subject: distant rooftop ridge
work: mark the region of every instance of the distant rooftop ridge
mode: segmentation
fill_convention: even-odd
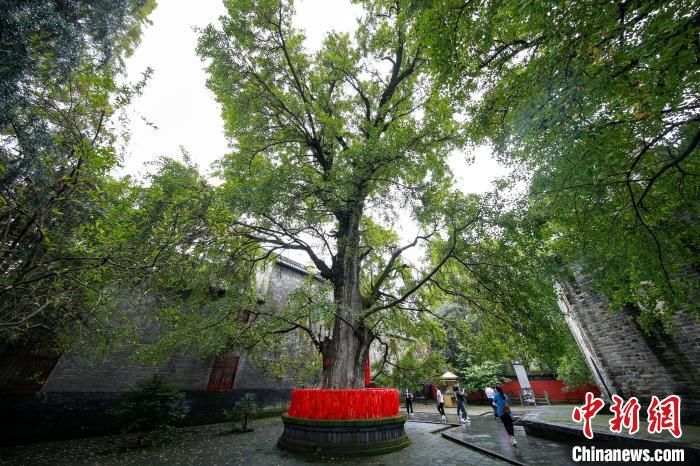
[[[307,266],[282,255],[278,255],[275,261],[279,264],[300,272],[307,274],[312,273]]]

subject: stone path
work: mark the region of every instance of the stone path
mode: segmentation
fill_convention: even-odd
[[[421,412],[417,412],[408,417],[408,422],[417,422],[438,424],[442,424],[441,418],[439,414],[427,413]],[[453,414],[447,414],[446,416],[447,420],[446,424],[453,426],[459,426],[460,424],[457,419],[457,416]]]
[[[442,424],[441,416],[437,412],[433,413],[431,412],[417,411],[408,417],[408,422],[422,422],[438,424]],[[446,413],[446,425],[459,426],[463,424],[459,422],[456,414]],[[486,414],[476,415],[470,415],[470,420],[477,418],[482,418],[495,419],[490,413]],[[516,420],[527,413],[524,412],[513,411],[513,418]]]
[[[540,465],[566,465],[575,464],[571,458],[572,446],[526,435],[523,427],[519,426],[514,427],[517,446],[512,446],[510,438],[500,420],[490,416],[477,416],[471,418],[471,423],[443,432],[442,436],[459,444],[499,457],[515,464]]]
[[[402,404],[401,414],[407,414],[409,421],[419,422],[442,423],[441,418],[434,403],[429,404],[424,404],[414,405],[414,412],[412,416],[407,413]],[[478,405],[468,405],[468,413],[471,418],[482,416],[491,416],[491,408],[486,406]],[[456,408],[452,407],[450,408],[445,408],[447,424],[457,426],[461,425],[457,419]],[[520,416],[514,412],[514,416]],[[520,413],[524,414],[525,412]]]
[[[515,433],[518,443],[516,447],[512,446],[511,441],[500,420],[492,416],[490,412],[483,412],[482,415],[470,415],[471,422],[466,424],[459,423],[456,414],[447,414],[447,423],[455,427],[442,432],[442,436],[461,445],[516,464],[548,465],[552,464],[561,465],[575,464],[571,458],[571,446],[526,435],[523,427],[515,425]],[[422,411],[414,413],[408,422],[441,424],[440,414]],[[527,413],[514,411],[513,416],[516,420]]]
[[[281,434],[283,426],[279,417],[253,421],[253,433],[234,435],[229,433],[230,426],[226,424],[216,424],[182,429],[178,429],[172,442],[165,446],[125,451],[120,451],[124,436],[111,436],[27,445],[0,449],[0,464],[19,465],[239,465],[251,466],[329,464],[384,466],[393,465],[480,465],[491,466],[507,464],[499,460],[447,440],[440,435],[445,427],[429,423],[411,422],[406,424],[406,430],[412,444],[402,451],[374,457],[345,459],[335,458],[321,458],[310,460],[281,451],[276,446],[276,442]]]

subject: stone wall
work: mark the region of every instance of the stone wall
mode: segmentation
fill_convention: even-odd
[[[157,366],[135,364],[129,360],[131,351],[120,351],[112,354],[105,360],[96,361],[84,355],[78,354],[68,354],[61,357],[44,386],[41,392],[122,392],[130,389],[140,380],[159,374],[180,390],[206,390],[214,358],[202,359],[185,356],[174,357],[167,360],[165,364]]]
[[[265,298],[266,303],[275,309],[281,309],[288,301],[290,294],[309,276],[304,267],[288,259],[280,258],[273,266],[261,272],[257,280],[258,288],[258,293]]]
[[[62,356],[52,371],[43,387],[41,392],[123,392],[133,387],[137,381],[157,374],[161,375],[180,390],[206,390],[214,358],[199,358],[192,356],[182,355],[171,357],[162,366],[141,365],[128,360],[132,350],[117,351],[103,360],[97,361],[83,354],[67,354]],[[305,271],[300,265],[286,259],[278,262],[261,273],[257,280],[258,292],[272,308],[279,309],[284,306],[293,290],[300,285],[307,275]],[[241,353],[233,389],[291,389],[291,382],[283,378],[271,378],[251,363],[245,355]],[[144,334],[150,333],[148,329],[144,328]]]
[[[675,394],[681,396],[682,422],[700,423],[700,324],[686,313],[677,313],[672,320],[676,328],[669,335],[659,327],[646,334],[640,327],[631,308],[615,312],[609,311],[603,296],[590,291],[588,281],[580,273],[575,273],[573,282],[560,285],[560,305],[574,336],[582,350],[604,396],[608,398],[615,393],[625,399],[635,396],[646,407],[654,394],[662,399],[668,395]]]
[[[254,393],[264,405],[278,405],[289,401],[293,382],[288,377],[274,378],[253,364],[245,353],[239,354],[239,361],[232,390],[214,391],[207,390],[214,359],[183,355],[173,356],[160,366],[141,365],[130,361],[131,350],[117,351],[100,361],[83,354],[75,353],[62,355],[38,393],[8,393],[0,396],[0,411],[4,420],[0,425],[0,443],[8,444],[31,441],[118,432],[119,427],[111,411],[119,402],[124,392],[134,387],[137,381],[159,374],[187,395],[182,401],[183,408],[188,414],[184,423],[191,424],[223,421],[223,409],[229,409],[246,393]],[[285,305],[292,291],[309,276],[303,266],[287,259],[279,261],[256,277],[258,292],[272,308],[279,309]],[[149,324],[144,318],[142,330],[146,339],[150,333]]]

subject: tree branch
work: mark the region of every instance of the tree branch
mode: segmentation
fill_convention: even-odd
[[[697,131],[684,151],[668,163],[663,166],[649,181],[642,194],[637,201],[638,205],[642,206],[646,210],[647,210],[643,203],[644,199],[654,184],[666,171],[675,166],[676,166],[691,154],[700,143],[700,131]]]
[[[420,280],[417,284],[412,287],[397,299],[387,304],[375,307],[370,309],[361,316],[363,320],[380,311],[390,308],[399,304],[404,301],[419,289],[434,275],[438,272],[453,255],[456,248],[458,234],[472,224],[478,219],[479,215],[477,214],[475,218],[460,228],[453,225],[453,233],[451,236],[451,244],[448,251],[434,268]]]
[[[365,306],[368,307],[372,305],[377,299],[379,290],[393,269],[393,266],[396,260],[400,257],[403,252],[415,246],[419,240],[427,240],[435,234],[436,230],[435,228],[429,235],[417,235],[412,242],[404,246],[397,248],[392,254],[384,269],[373,285],[369,294],[365,300]]]

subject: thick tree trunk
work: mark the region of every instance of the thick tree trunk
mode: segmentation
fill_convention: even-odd
[[[364,388],[365,377],[364,370],[369,348],[366,340],[359,338],[353,329],[348,324],[341,324],[339,332],[334,332],[334,336],[323,356],[322,388]]]
[[[359,273],[353,273],[345,283],[338,283],[335,289],[336,315],[333,332],[332,339],[325,342],[323,353],[323,363],[322,386],[326,388],[364,388],[364,368],[369,349],[370,339],[369,333],[365,327],[358,322],[357,318],[362,310],[362,300],[359,289]]]
[[[364,370],[371,340],[369,333],[359,320],[363,307],[363,300],[360,292],[359,227],[359,220],[361,209],[356,214],[348,218],[346,222],[339,222],[338,237],[338,252],[333,265],[334,281],[334,296],[336,311],[332,338],[325,341],[322,349],[323,361],[322,384],[323,388],[364,388]]]

